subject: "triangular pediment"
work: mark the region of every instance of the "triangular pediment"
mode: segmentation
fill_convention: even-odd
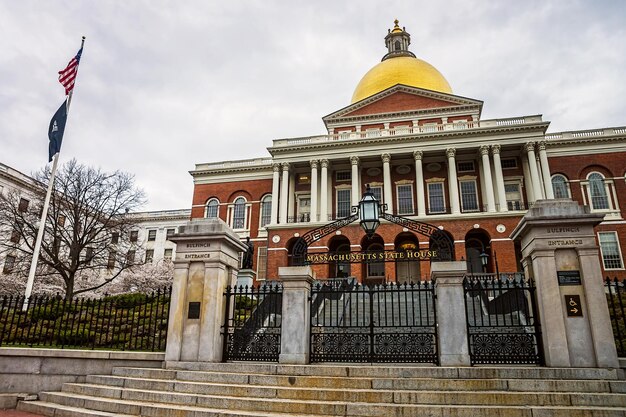
[[[322,119],[326,122],[348,118],[375,115],[380,115],[392,113],[401,113],[425,111],[435,109],[451,109],[457,107],[482,107],[482,101],[467,98],[450,94],[442,93],[398,84],[383,91],[328,115]]]

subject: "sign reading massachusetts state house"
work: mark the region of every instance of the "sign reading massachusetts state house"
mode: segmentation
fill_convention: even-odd
[[[398,251],[390,250],[388,251],[380,251],[374,252],[368,251],[364,251],[344,253],[311,253],[306,255],[306,262],[309,264],[319,264],[333,262],[362,263],[401,261],[421,261],[435,259],[438,257],[438,252],[434,250],[418,250]]]

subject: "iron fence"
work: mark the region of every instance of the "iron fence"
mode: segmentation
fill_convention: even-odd
[[[282,303],[283,285],[277,282],[269,282],[262,285],[254,287],[243,286],[227,287],[224,295],[226,299],[226,315],[223,327],[224,340],[223,355],[223,360],[270,361],[278,361],[281,343]]]
[[[611,322],[616,345],[617,352],[619,357],[626,357],[626,291],[624,283],[615,278],[612,280],[607,277],[605,281],[605,289]]]
[[[312,288],[311,303],[311,362],[411,362],[438,363],[437,344],[436,315],[434,301],[434,285],[430,282],[423,282],[404,284],[390,283],[370,286],[358,284],[355,280],[319,282]]]
[[[166,342],[171,288],[166,288],[149,294],[137,293],[109,296],[99,299],[80,298],[72,300],[66,300],[60,297],[33,296],[26,301],[23,296],[0,296],[0,345],[9,346],[98,349],[132,350],[143,351],[164,351]]]
[[[535,301],[535,285],[533,281],[525,278],[523,273],[501,273],[497,274],[473,274],[465,276],[464,287],[471,364],[534,364],[539,365],[543,363],[542,354],[540,324]]]

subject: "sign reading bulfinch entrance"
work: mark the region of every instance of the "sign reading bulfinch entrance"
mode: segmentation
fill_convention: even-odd
[[[565,295],[565,299],[567,311],[567,317],[582,317],[583,315],[581,303],[579,295]]]
[[[418,250],[396,251],[392,250],[386,251],[370,251],[348,252],[343,253],[337,252],[311,253],[306,255],[306,263],[311,264],[320,264],[333,262],[356,263],[370,263],[400,261],[418,261],[437,260],[438,255],[438,251],[434,250]]]

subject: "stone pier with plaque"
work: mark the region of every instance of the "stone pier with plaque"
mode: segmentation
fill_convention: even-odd
[[[618,360],[604,290],[598,245],[595,238],[594,227],[603,220],[604,214],[590,212],[588,208],[568,199],[539,200],[527,213],[512,233],[512,239],[520,241],[522,250],[522,265],[526,274],[535,280],[537,301],[540,318],[545,364],[550,367],[588,367],[619,368]]]
[[[226,286],[236,284],[239,267],[239,254],[245,251],[246,247],[228,225],[220,219],[195,219],[179,228],[179,232],[169,239],[177,244],[174,265],[174,271],[165,360],[170,362],[183,361],[221,362],[223,343],[221,332],[222,321],[225,315],[225,300],[223,296]]]

